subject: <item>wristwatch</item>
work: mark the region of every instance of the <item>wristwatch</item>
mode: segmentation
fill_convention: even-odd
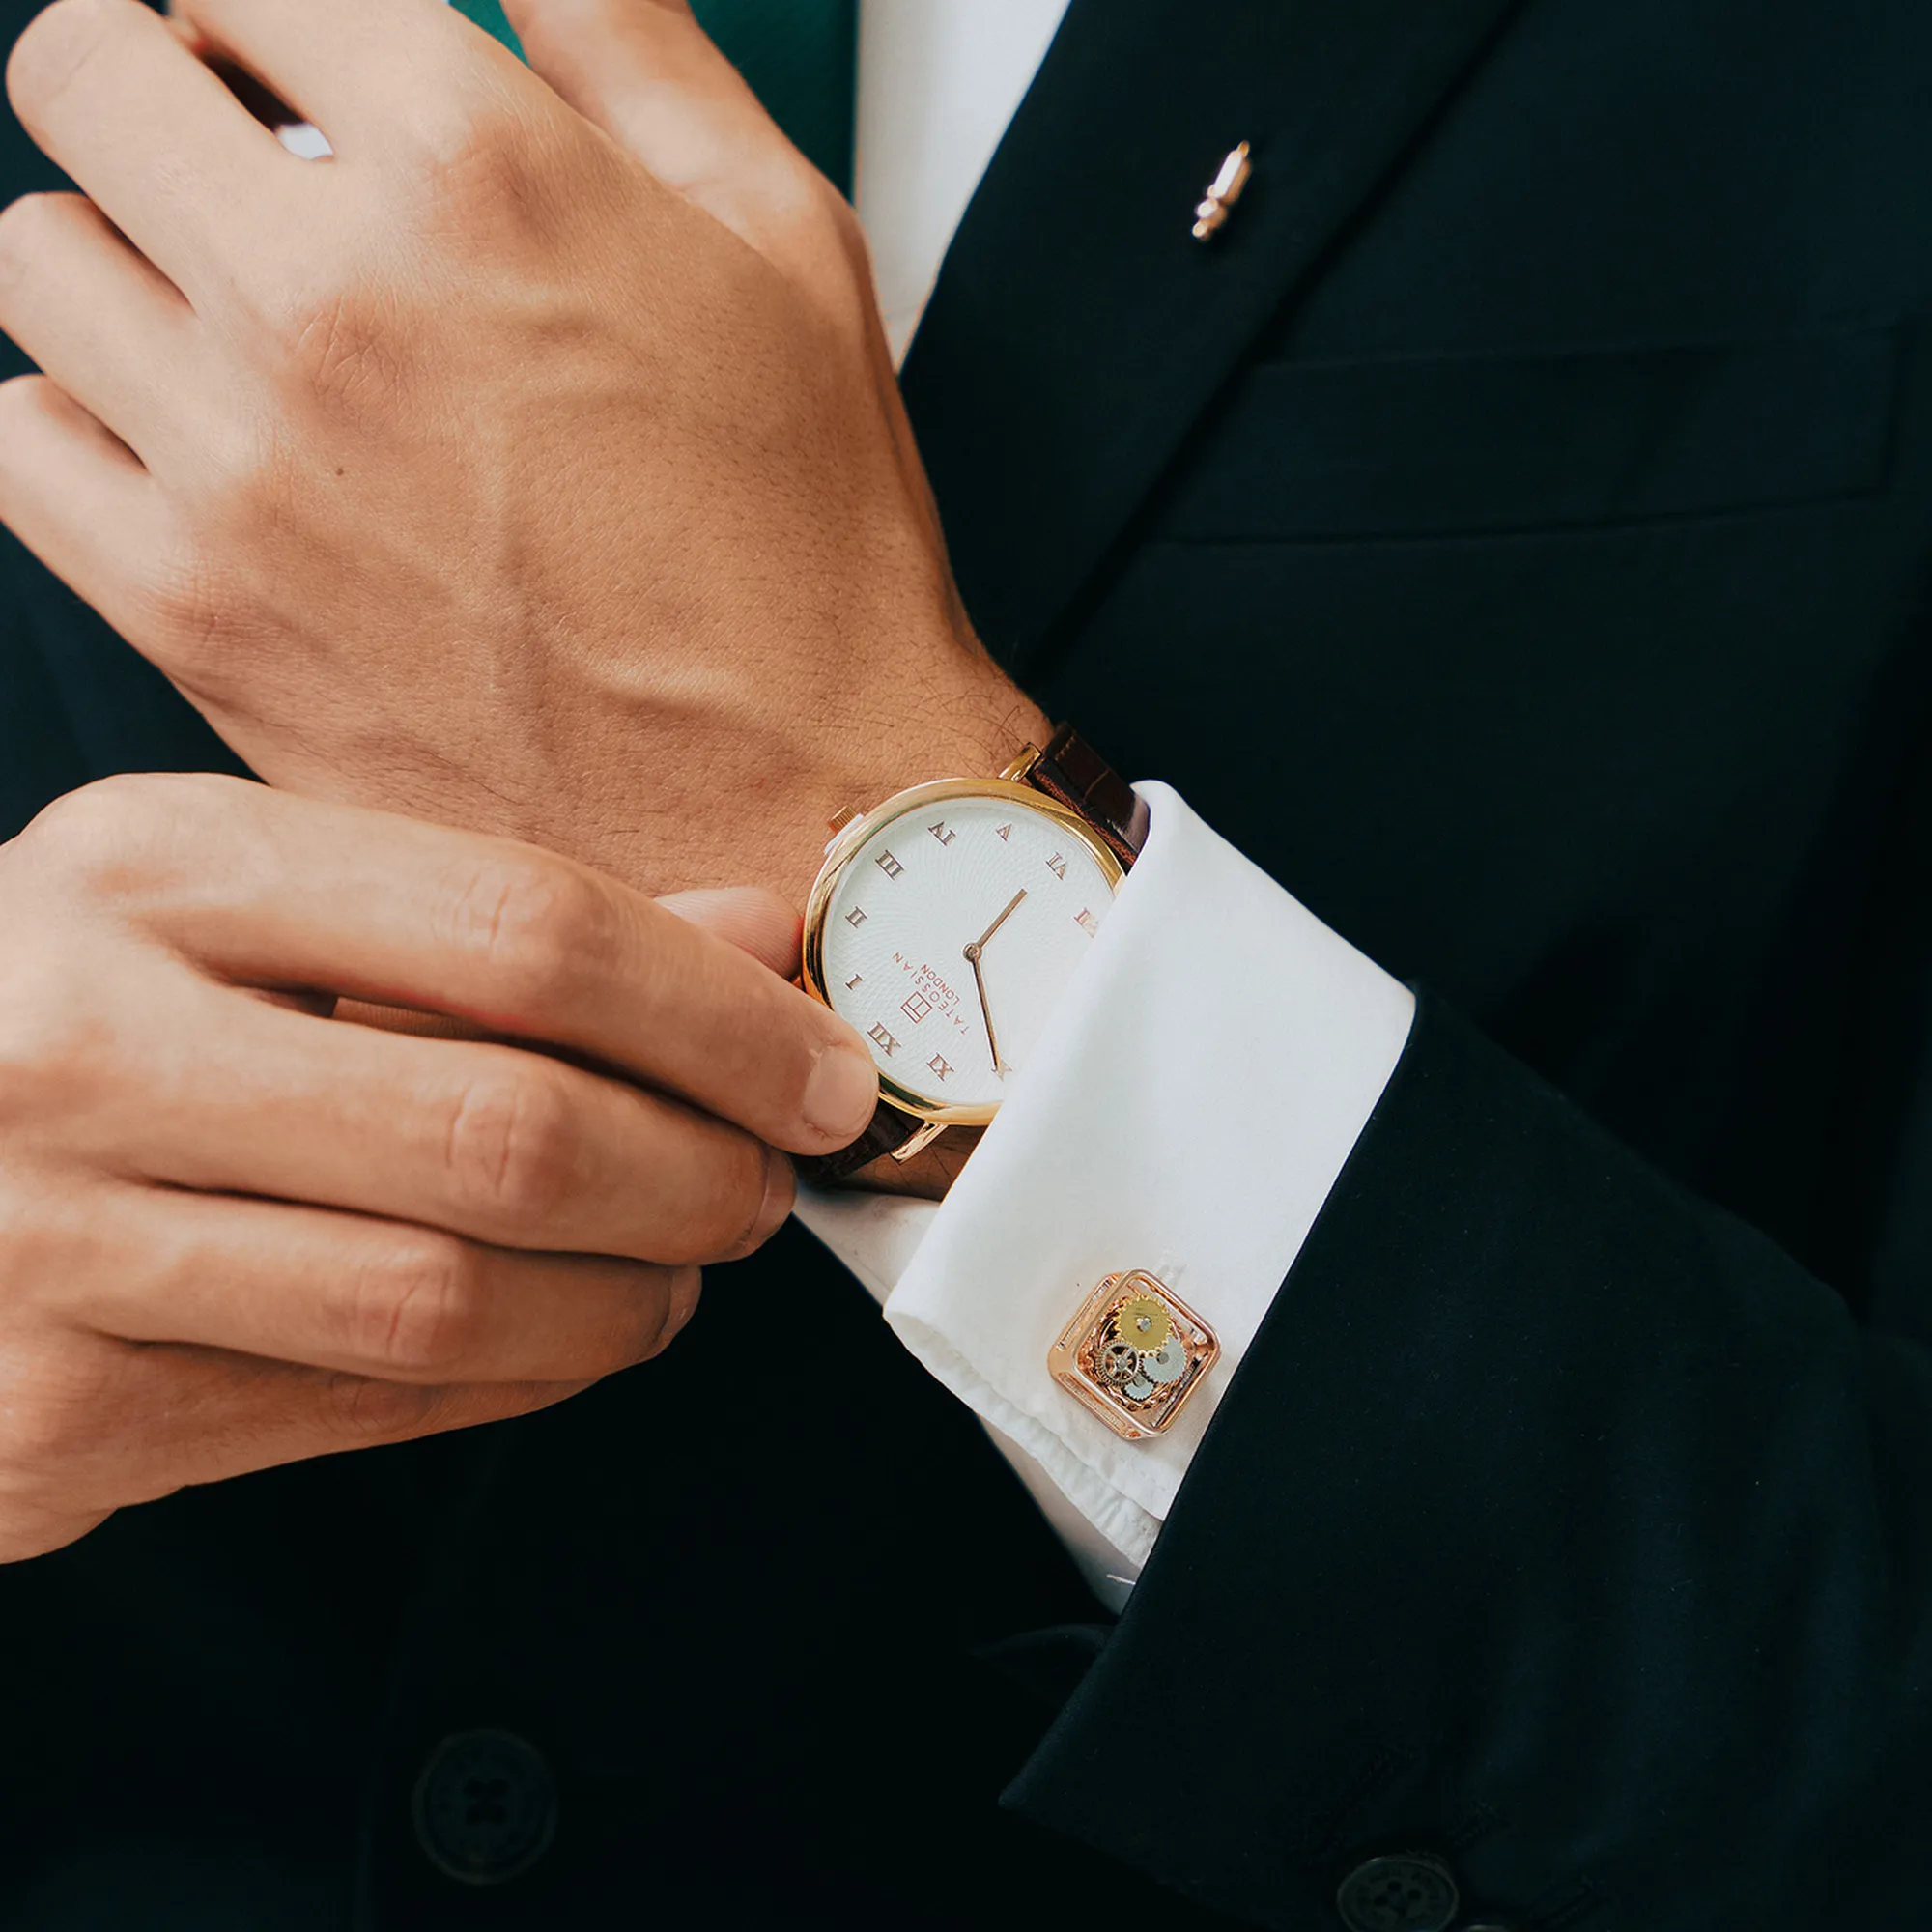
[[[996,779],[952,779],[913,786],[863,814],[840,814],[807,905],[801,983],[856,1028],[870,1047],[880,1077],[881,1102],[866,1133],[845,1150],[795,1163],[808,1180],[839,1181],[885,1155],[907,1161],[950,1127],[980,1128],[995,1116],[1009,1081],[1043,1039],[1054,1004],[1081,964],[1147,835],[1147,806],[1069,726],[1061,725],[1043,750],[1029,745]]]

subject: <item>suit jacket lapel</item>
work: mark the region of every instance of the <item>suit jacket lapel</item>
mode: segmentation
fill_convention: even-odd
[[[1516,8],[1516,0],[1076,0],[960,225],[903,374],[906,398],[941,506],[966,603],[990,648],[1011,665],[1035,648],[1095,567],[1254,335],[1307,275]],[[1254,146],[1254,177],[1220,235],[1204,245],[1189,235],[1193,207],[1226,153],[1244,138]]]

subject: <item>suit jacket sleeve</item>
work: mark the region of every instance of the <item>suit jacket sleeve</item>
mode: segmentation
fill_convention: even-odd
[[[1007,1797],[1024,1814],[1206,1903],[1265,1926],[1334,1926],[1337,1880],[1377,1853],[1431,1850],[1457,1871],[1465,1918],[1541,1932],[1587,1924],[1661,1931],[1920,1923],[1931,1892],[1932,1359],[1915,1341],[1860,1328],[1842,1299],[1756,1233],[1662,1179],[1448,1009],[1425,996],[1405,1056],[1198,1449],[1132,1602]]]

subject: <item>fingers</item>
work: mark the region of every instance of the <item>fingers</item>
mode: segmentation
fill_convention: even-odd
[[[88,200],[74,193],[26,195],[0,212],[0,330],[4,330],[63,390],[149,464],[198,351],[193,314],[178,291],[138,254]]]
[[[253,985],[320,988],[369,1001],[451,1014],[491,1032],[575,1049],[684,1097],[776,1146],[806,1152],[847,1144],[865,1125],[876,1101],[876,1069],[855,1035],[832,1013],[731,945],[616,883],[533,847],[241,785],[205,782],[189,795],[196,802],[162,834],[158,811],[114,836],[173,838],[192,861],[151,910],[158,931],[226,976]]]
[[[191,1345],[420,1385],[581,1381],[597,1378],[644,1360],[668,1344],[696,1306],[698,1271],[647,1266],[605,1258],[520,1253],[474,1244],[427,1228],[280,1204],[121,1186],[72,1206],[88,1217],[67,1245],[85,1264],[62,1269],[43,1293],[61,1321],[126,1340]]]
[[[169,546],[170,515],[158,488],[135,456],[94,417],[44,376],[29,376],[0,384],[0,519],[45,565],[126,634],[136,634],[145,610],[143,586],[156,581]]]
[[[236,235],[279,237],[296,221],[298,184],[307,185],[315,172],[289,156],[158,15],[137,0],[56,0],[20,36],[7,67],[8,93],[20,119],[39,146],[73,178],[108,217],[194,304],[229,281]]]
[[[196,984],[154,1015],[171,1037],[149,1047],[140,1108],[118,1107],[78,1129],[95,1157],[150,1179],[195,1190],[267,1196],[420,1224],[478,1241],[525,1250],[616,1256],[669,1264],[724,1259],[762,1242],[789,1211],[793,1186],[787,1162],[748,1134],[667,1098],[515,1047],[391,1034],[313,1017]]]
[[[777,893],[757,888],[694,889],[657,898],[657,905],[730,943],[783,980],[792,980],[799,972],[802,922],[796,911]]]
[[[174,14],[207,44],[232,60],[267,86],[278,99],[322,129],[340,158],[353,159],[359,148],[383,145],[386,136],[414,128],[437,103],[437,92],[463,65],[493,61],[493,44],[442,0],[175,0]]]
[[[167,1348],[154,1365],[175,1395],[185,1371],[198,1381],[203,1408],[155,1442],[160,1466],[176,1479],[169,1487],[211,1482],[314,1457],[411,1440],[534,1412],[582,1392],[587,1381],[417,1385],[215,1354],[192,1361],[190,1351]]]
[[[724,223],[767,258],[783,264],[798,248],[796,228],[802,206],[836,195],[774,124],[737,71],[701,30],[685,0],[505,0],[505,12],[531,66],[564,99],[643,162],[652,174]]]
[[[716,159],[718,146],[731,135],[758,140],[777,129],[738,72],[703,32],[684,0],[505,0],[505,11],[532,68],[567,102],[620,142],[664,180],[682,188],[700,164],[707,167]]]
[[[534,1411],[581,1391],[583,1382],[532,1382],[444,1385],[404,1383],[190,1347],[137,1344],[94,1337],[64,1352],[56,1374],[43,1358],[28,1375],[18,1359],[0,1351],[0,1521],[31,1523],[37,1511],[77,1523],[71,1535],[119,1506],[278,1464],[410,1439]]]

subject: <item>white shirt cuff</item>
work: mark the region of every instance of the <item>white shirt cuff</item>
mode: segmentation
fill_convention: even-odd
[[[943,1204],[802,1188],[798,1215],[867,1283],[906,1347],[986,1423],[1096,1586],[1117,1605],[1149,1553],[1204,1430],[1396,1065],[1414,1015],[1410,993],[1319,922],[1161,784],[1139,786],[1151,809],[1150,837],[1042,1042]],[[1224,1354],[1167,1434],[1127,1443],[1051,1380],[1046,1357],[1057,1333],[1104,1274],[1136,1266],[1152,1272],[1215,1328]]]

